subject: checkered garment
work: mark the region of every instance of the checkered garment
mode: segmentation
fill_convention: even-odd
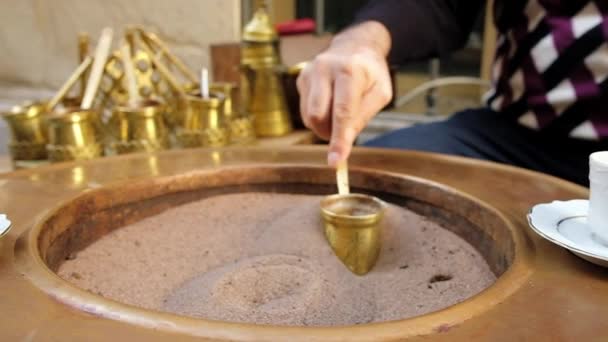
[[[608,140],[608,0],[587,1],[583,0],[530,0],[521,2],[520,11],[509,11],[507,7],[518,2],[514,0],[498,1],[504,8],[499,11],[503,16],[502,20],[509,23],[501,28],[501,18],[495,18],[500,33],[493,70],[493,88],[487,96],[487,102],[493,109],[511,117],[526,127],[558,135],[590,140]]]

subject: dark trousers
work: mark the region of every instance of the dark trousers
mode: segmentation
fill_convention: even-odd
[[[588,158],[593,151],[608,150],[608,141],[604,140],[600,142],[552,136],[545,133],[528,129],[489,109],[484,108],[463,111],[454,115],[445,121],[434,123],[417,125],[391,132],[368,142],[366,146],[416,150],[448,154],[486,160],[517,166],[553,175],[588,187]]]

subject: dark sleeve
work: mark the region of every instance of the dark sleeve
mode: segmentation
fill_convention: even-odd
[[[401,64],[409,60],[421,59],[433,56],[441,56],[448,52],[460,48],[465,44],[485,0],[371,0],[356,16],[355,23],[372,20],[382,23],[390,33],[392,41],[392,46],[389,56],[389,63],[394,64]]]

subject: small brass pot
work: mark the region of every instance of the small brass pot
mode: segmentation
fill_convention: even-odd
[[[324,198],[321,203],[321,214],[324,224],[326,238],[338,258],[354,273],[358,275],[363,275],[369,272],[376,263],[380,250],[381,227],[386,205],[380,200],[374,197],[360,194],[349,194],[347,195],[332,195]]]
[[[46,146],[47,142],[47,123],[45,118],[46,106],[46,102],[31,102],[19,106],[15,106],[8,112],[3,114],[4,121],[6,121],[11,132],[11,140],[9,143],[9,151],[14,161],[27,160],[43,160],[47,158]]]
[[[237,145],[252,145],[256,143],[256,134],[254,125],[254,121],[252,117],[247,115],[239,115],[232,118],[228,124],[229,128],[230,143]]]
[[[173,132],[184,128],[185,124],[185,120],[186,114],[188,110],[188,101],[174,95],[164,96],[163,99],[166,104],[165,121],[170,130]]]
[[[229,133],[223,111],[224,107],[224,97],[220,94],[212,94],[210,98],[205,98],[195,95],[188,95],[186,101],[186,113],[183,128],[178,130],[176,135],[178,141],[181,146],[186,148],[195,147],[221,147],[229,144]]]
[[[236,98],[238,97],[236,93],[238,90],[236,85],[232,83],[228,82],[215,82],[210,85],[210,91],[214,93],[219,93],[224,97],[223,110],[224,116],[226,121],[230,121],[236,113],[236,108],[238,108],[235,102]]]
[[[51,162],[56,162],[76,160],[87,160],[99,157],[104,154],[103,144],[101,138],[102,134],[99,130],[99,115],[96,111],[73,108],[60,112],[53,113],[49,118],[49,144],[47,145],[48,157]]]
[[[225,97],[224,106],[224,115],[229,133],[230,141],[231,144],[246,145],[254,144],[256,140],[256,135],[254,121],[251,116],[241,114],[238,109],[240,105],[236,100],[239,98],[238,94],[239,90],[235,84],[226,82],[211,83],[210,90],[221,94]]]
[[[117,154],[121,154],[137,152],[154,152],[170,148],[169,135],[169,130],[165,121],[165,116],[166,106],[159,102],[154,100],[145,100],[134,106],[120,106],[115,108],[110,119],[111,129],[116,140],[111,143],[112,148]]]

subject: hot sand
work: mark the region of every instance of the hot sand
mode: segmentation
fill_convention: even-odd
[[[94,243],[63,263],[58,272],[60,276],[80,287],[114,300],[141,307],[208,319],[265,324],[326,326],[331,325],[347,325],[407,318],[438,310],[462,301],[488,287],[495,281],[495,277],[479,253],[461,238],[405,208],[389,206],[384,219],[382,250],[375,268],[365,276],[355,276],[335,257],[324,237],[319,211],[320,196],[257,193],[241,193],[214,197],[180,206],[115,231]]]

